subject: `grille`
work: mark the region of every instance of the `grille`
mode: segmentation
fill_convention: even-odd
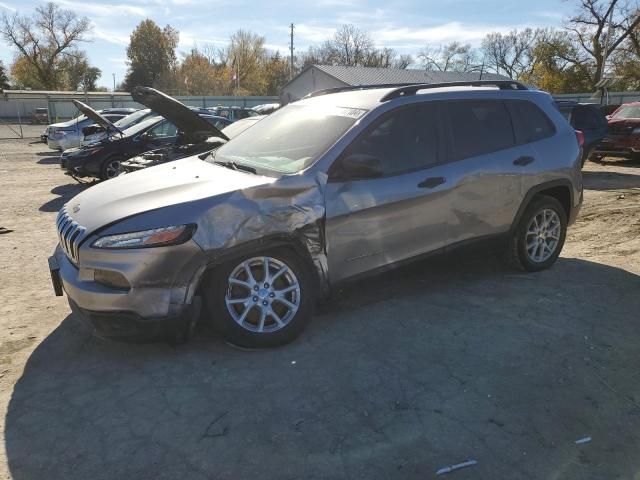
[[[623,124],[619,125],[613,124],[615,125],[609,125],[608,130],[609,134],[620,135],[630,135],[635,127],[632,125]]]
[[[60,244],[66,255],[74,264],[78,264],[79,248],[80,244],[85,237],[86,229],[73,220],[67,212],[65,205],[58,214],[56,223]]]

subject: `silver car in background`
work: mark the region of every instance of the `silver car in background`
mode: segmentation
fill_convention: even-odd
[[[70,120],[49,125],[41,137],[47,137],[47,144],[50,149],[63,151],[69,148],[79,147],[84,136],[82,130],[94,124],[94,121],[84,115],[80,115]],[[135,112],[138,109],[132,108],[112,108],[97,111],[111,121],[115,122]]]
[[[380,88],[356,88],[319,92],[268,115],[209,155],[190,157],[114,179],[84,191],[65,205],[56,219],[60,242],[49,264],[56,293],[66,292],[73,310],[101,336],[118,337],[169,331],[173,340],[186,340],[199,318],[212,322],[230,343],[246,347],[268,347],[285,344],[298,336],[310,320],[315,302],[338,283],[472,242],[494,240],[505,249],[514,265],[529,272],[549,268],[560,254],[568,225],[575,219],[582,201],[581,150],[576,134],[547,94],[510,81]]]

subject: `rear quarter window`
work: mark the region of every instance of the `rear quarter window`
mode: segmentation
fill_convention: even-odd
[[[466,100],[448,103],[446,108],[450,119],[452,142],[451,161],[459,160],[489,153],[513,147],[515,143],[514,133],[509,113],[502,101],[480,100]]]
[[[521,144],[535,142],[553,136],[556,130],[554,124],[542,110],[532,102],[524,100],[508,100],[506,102],[512,115],[515,131],[517,143]]]

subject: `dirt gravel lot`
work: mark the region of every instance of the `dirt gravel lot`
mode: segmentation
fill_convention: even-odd
[[[0,142],[0,226],[13,231],[0,235],[0,322],[0,407],[4,414],[0,477],[19,479],[252,479],[433,479],[438,468],[475,458],[478,465],[449,474],[454,479],[640,479],[640,170],[640,163],[614,162],[604,165],[589,164],[584,171],[585,203],[577,224],[571,229],[560,261],[549,271],[527,275],[509,270],[494,257],[473,253],[421,263],[350,286],[325,305],[302,338],[290,346],[271,351],[245,352],[232,349],[206,328],[187,347],[119,344],[92,338],[70,314],[65,298],[54,298],[45,261],[56,243],[54,220],[58,208],[81,189],[59,171],[56,157],[42,144],[19,140]],[[590,443],[575,445],[576,439],[591,436]]]

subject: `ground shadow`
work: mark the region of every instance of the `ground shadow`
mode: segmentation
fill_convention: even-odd
[[[45,156],[45,157],[40,159],[36,162],[37,164],[46,165],[60,164],[60,158],[58,157]],[[46,155],[50,155],[49,153]]]
[[[595,162],[601,165],[636,168],[640,167],[640,160],[636,159],[618,158],[613,158],[609,157]]]
[[[84,479],[130,478],[311,479],[325,478],[412,479],[432,478],[439,467],[474,457],[479,464],[455,478],[565,479],[632,478],[640,468],[639,447],[640,409],[631,395],[640,391],[640,378],[636,371],[640,277],[623,270],[582,260],[561,259],[552,270],[530,275],[515,273],[490,260],[474,261],[460,256],[460,261],[422,262],[395,272],[359,282],[338,294],[336,307],[316,318],[298,342],[279,349],[249,353],[230,348],[214,335],[201,336],[186,347],[120,344],[94,339],[70,316],[34,349],[11,395],[5,426],[5,445],[11,476],[16,480],[47,478]],[[592,443],[576,447],[575,440],[589,434]]]
[[[60,155],[61,152],[52,150],[50,150],[46,151],[36,152],[35,155],[41,157],[46,157],[54,155]]]
[[[60,210],[65,203],[83,190],[89,186],[89,185],[74,183],[69,183],[71,184],[62,185],[55,187],[51,190],[51,193],[58,196],[50,200],[41,206],[38,210],[45,212],[56,212]]]
[[[583,171],[582,173],[584,186],[585,189],[594,190],[616,190],[634,188],[640,188],[640,174],[634,174],[613,172],[601,171]]]

